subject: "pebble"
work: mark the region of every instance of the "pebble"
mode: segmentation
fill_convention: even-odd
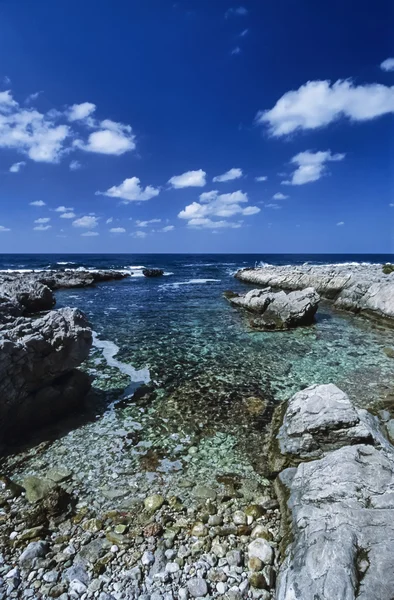
[[[155,559],[154,555],[153,553],[149,551],[145,551],[142,556],[141,558],[141,562],[144,566],[148,566],[154,563]]]
[[[262,563],[270,565],[273,562],[274,554],[273,548],[270,545],[265,539],[261,538],[257,538],[249,544],[248,549],[249,558],[256,558],[261,559]]]
[[[188,590],[191,596],[195,598],[202,597],[206,596],[208,592],[208,587],[206,582],[203,578],[199,577],[195,577],[190,579],[187,584]]]

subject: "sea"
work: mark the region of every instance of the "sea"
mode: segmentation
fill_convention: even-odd
[[[121,491],[132,489],[137,498],[156,491],[182,495],[187,488],[185,481],[206,483],[226,474],[267,485],[266,437],[273,410],[295,392],[312,384],[333,383],[348,393],[356,405],[367,408],[392,404],[394,397],[394,361],[387,349],[394,346],[393,330],[381,324],[335,310],[329,303],[321,302],[314,326],[283,332],[261,332],[250,330],[244,314],[229,305],[222,295],[227,290],[242,292],[252,288],[233,277],[237,269],[256,265],[347,264],[350,269],[358,263],[381,264],[394,261],[394,255],[150,254],[17,254],[0,255],[0,271],[20,271],[62,269],[119,269],[131,275],[124,280],[104,283],[88,288],[56,291],[57,307],[72,306],[85,311],[94,332],[94,342],[90,357],[82,366],[92,377],[92,392],[79,410],[53,427],[37,432],[23,446],[11,451],[7,459],[8,470],[21,479],[28,473],[40,474],[49,468],[67,466],[72,473],[79,497],[99,508],[121,504],[127,495]],[[156,278],[144,278],[143,267],[164,269],[164,276]],[[107,492],[119,489],[118,495]]]

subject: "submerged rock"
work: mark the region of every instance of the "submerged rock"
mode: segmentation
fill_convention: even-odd
[[[269,288],[252,290],[244,295],[231,294],[227,293],[225,295],[229,302],[235,306],[244,308],[257,316],[251,319],[252,328],[261,329],[274,330],[283,329],[288,329],[300,326],[310,325],[312,323],[319,304],[320,297],[313,288],[308,288],[287,294],[284,292],[274,292]]]

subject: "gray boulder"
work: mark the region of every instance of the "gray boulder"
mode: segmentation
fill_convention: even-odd
[[[85,393],[90,386],[86,374],[73,370],[87,358],[92,342],[92,333],[85,316],[77,309],[65,308],[57,311],[53,311],[38,319],[17,318],[12,324],[0,324],[0,439],[15,428],[28,424],[30,419],[43,423],[68,408],[66,404],[71,400],[73,405],[80,400],[81,393]]]
[[[386,318],[394,318],[394,273],[384,273],[381,265],[365,264],[319,265],[303,264],[305,265],[269,266],[265,267],[241,269],[235,276],[242,281],[263,286],[271,286],[277,289],[288,290],[301,290],[307,287],[313,287],[320,295],[333,301],[338,308]]]
[[[37,281],[27,278],[19,278],[9,280],[4,280],[0,282],[0,318],[3,322],[7,316],[15,317],[26,314],[30,314],[38,312],[52,309],[55,304],[55,299],[53,294],[49,287]]]
[[[354,407],[347,396],[332,384],[309,387],[291,398],[285,407],[283,422],[277,437],[278,449],[296,466],[283,470],[278,477],[277,490],[284,511],[283,518],[284,533],[282,551],[284,558],[280,569],[276,596],[276,600],[331,600],[335,598],[343,600],[386,600],[394,597],[394,449],[382,434],[377,420],[368,413]]]
[[[243,308],[255,315],[251,320],[252,327],[259,329],[276,330],[293,328],[299,326],[310,325],[313,321],[320,300],[319,296],[313,288],[307,288],[299,291],[295,291],[288,294],[284,292],[273,292],[270,287],[263,289],[254,289],[244,295],[240,295],[231,293],[225,295],[232,305]]]

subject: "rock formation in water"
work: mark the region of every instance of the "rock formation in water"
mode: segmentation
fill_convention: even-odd
[[[271,266],[259,268],[251,268],[242,269],[235,274],[238,279],[245,282],[265,286],[271,286],[277,289],[288,290],[300,290],[311,286],[323,297],[333,300],[336,307],[358,313],[370,314],[382,317],[394,318],[394,274],[385,274],[380,265],[362,265],[358,264],[336,265],[312,265],[306,264],[299,266],[292,265],[286,266]]]
[[[232,293],[226,293],[225,296],[231,304],[245,309],[254,316],[250,320],[251,326],[256,329],[277,330],[288,329],[296,327],[309,325],[313,322],[320,298],[313,288],[309,288],[299,291],[295,291],[288,294],[284,292],[273,292],[270,287],[263,289],[258,289],[252,290],[244,295],[240,295]]]
[[[143,269],[143,275],[146,277],[158,277],[164,275],[164,271],[161,269],[155,268],[151,268],[153,269]]]
[[[274,467],[278,467],[282,460],[291,465],[279,474],[277,487],[283,510],[283,546],[284,560],[281,566],[276,595],[277,600],[387,600],[394,597],[394,448],[385,438],[380,430],[377,419],[364,410],[355,409],[346,394],[333,385],[310,386],[293,396],[285,407],[283,421],[274,443]]]

